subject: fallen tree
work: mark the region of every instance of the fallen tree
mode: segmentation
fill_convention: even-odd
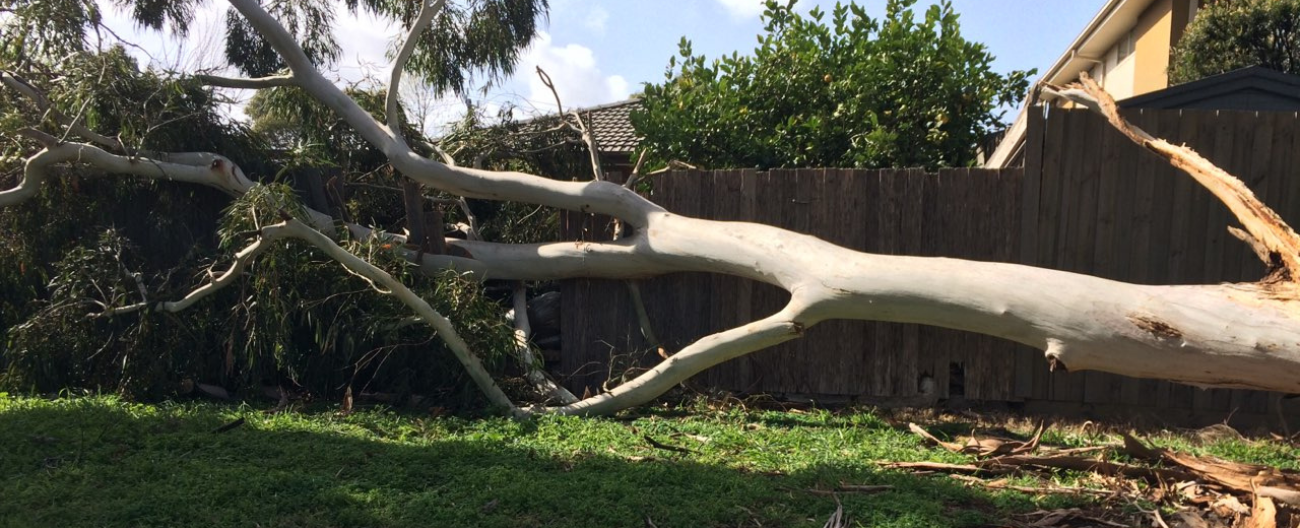
[[[337,220],[320,211],[281,212],[282,222],[259,227],[229,269],[181,300],[137,304],[112,311],[179,310],[231,282],[272,240],[301,239],[368,281],[380,293],[397,297],[445,340],[489,400],[516,413],[605,414],[647,402],[711,366],[801,336],[807,328],[833,318],[926,324],[992,335],[1044,350],[1045,367],[1073,371],[1096,370],[1136,377],[1165,379],[1201,386],[1300,392],[1300,315],[1295,307],[1300,277],[1300,239],[1272,210],[1257,200],[1245,185],[1188,149],[1151,137],[1122,119],[1108,95],[1085,77],[1083,86],[1053,90],[1106,116],[1118,131],[1187,172],[1228,207],[1243,225],[1232,232],[1249,244],[1270,269],[1258,283],[1150,287],[1022,265],[859,253],[812,237],[760,224],[704,220],[672,214],[626,187],[605,181],[563,182],[517,172],[500,172],[457,166],[452,159],[421,156],[407,143],[395,89],[389,92],[382,121],[322,75],[290,33],[255,0],[229,1],[290,68],[288,74],[254,80],[199,76],[207,85],[242,89],[295,85],[327,107],[386,158],[394,170],[419,184],[467,198],[521,202],[610,216],[620,221],[620,238],[611,242],[494,243],[471,239],[447,239],[447,245],[465,251],[434,255],[410,249],[405,255],[430,273],[451,268],[485,279],[542,280],[577,278],[636,279],[683,271],[722,273],[776,285],[791,293],[790,301],[776,314],[697,340],[634,379],[601,394],[578,400],[532,372],[531,379],[558,404],[520,408],[506,397],[457,335],[453,324],[389,275],[335,244]],[[207,185],[237,196],[255,187],[235,162],[218,154],[130,152],[115,139],[102,136],[50,105],[32,83],[6,72],[3,84],[41,105],[60,129],[56,135],[30,128],[22,132],[41,147],[27,159],[21,183],[0,193],[0,207],[33,197],[56,164],[85,164],[113,173]],[[397,86],[412,48],[442,2],[425,4],[393,66],[389,86]],[[399,238],[356,223],[345,225],[354,235]]]

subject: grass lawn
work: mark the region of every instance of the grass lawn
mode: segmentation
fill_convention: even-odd
[[[844,493],[838,496],[855,525],[891,527],[987,526],[1016,513],[1083,503],[1088,500],[1066,496],[1042,497],[967,487],[944,477],[925,477],[877,470],[875,461],[967,461],[966,457],[922,446],[918,438],[864,410],[791,412],[695,409],[664,411],[619,419],[540,418],[525,423],[496,418],[464,419],[370,409],[344,416],[326,408],[269,415],[251,407],[200,403],[135,404],[104,396],[60,399],[0,398],[0,527],[422,527],[467,526],[645,527],[649,518],[658,528],[733,526],[821,526],[835,509],[834,497],[809,491],[845,485],[893,485],[891,490],[872,494]],[[1212,453],[1243,460],[1294,466],[1296,452],[1280,445],[1226,444],[1209,448]],[[245,423],[224,433],[212,431],[241,417]],[[684,453],[651,446],[646,436],[661,444],[690,449]],[[1082,442],[1085,438],[1056,434],[1055,441]]]

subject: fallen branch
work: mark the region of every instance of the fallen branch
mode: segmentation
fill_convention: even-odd
[[[1175,167],[1190,175],[1230,210],[1249,234],[1252,246],[1260,246],[1267,255],[1260,258],[1274,276],[1271,280],[1292,283],[1300,278],[1300,238],[1275,211],[1260,201],[1243,182],[1215,165],[1187,146],[1177,146],[1151,135],[1122,117],[1113,99],[1085,72],[1080,72],[1080,83],[1067,90],[1049,86],[1059,94],[1078,102],[1106,117],[1110,124],[1131,140],[1166,159]]]
[[[279,75],[257,78],[240,78],[228,77],[206,74],[195,76],[204,85],[224,88],[249,89],[253,90],[280,87],[295,86],[298,81],[291,75]]]
[[[1056,494],[1113,496],[1117,492],[1109,490],[1075,487],[1038,486],[1031,486],[1011,485],[1003,479],[990,481],[960,474],[954,474],[948,476],[957,480],[990,489],[1009,490],[1032,494]]]
[[[405,143],[401,128],[402,122],[400,104],[400,84],[404,68],[420,40],[421,33],[426,29],[443,7],[445,0],[420,0],[421,8],[416,19],[412,24],[408,35],[394,60],[390,75],[390,79],[385,99],[385,112],[390,133],[395,141]]]
[[[229,423],[223,425],[217,428],[212,431],[213,434],[217,434],[227,432],[245,424],[247,419],[241,417]]]
[[[1197,476],[1241,494],[1262,496],[1294,506],[1300,506],[1300,472],[1285,471],[1269,466],[1239,463],[1211,457],[1199,457],[1164,449],[1156,449],[1148,447],[1141,441],[1129,435],[1125,435],[1125,452],[1136,458],[1168,463],[1180,467]]]
[[[1005,455],[1017,455],[1032,452],[1037,449],[1045,424],[1041,422],[1032,437],[1027,441],[1012,440],[989,437],[982,439],[972,436],[965,444],[958,444],[942,441],[932,435],[919,426],[913,423],[908,424],[909,430],[933,444],[938,445],[952,452],[975,455],[985,457],[993,457]]]
[[[802,491],[816,495],[833,496],[842,493],[857,493],[868,494],[879,493],[893,490],[895,486],[889,485],[848,485],[842,484],[831,491],[817,488],[809,488]]]
[[[531,328],[529,323],[526,296],[526,289],[523,281],[517,281],[513,288],[513,314],[515,342],[521,365],[527,378],[541,394],[562,404],[570,404],[575,402],[579,399],[569,391],[549,378],[542,366],[540,359],[533,353],[530,341]]]

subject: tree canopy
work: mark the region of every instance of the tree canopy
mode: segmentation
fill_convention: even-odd
[[[494,158],[503,151],[479,144],[471,130],[453,150],[431,144],[405,123],[397,90],[412,53],[418,55],[445,2],[423,2],[384,85],[342,87],[321,72],[330,47],[309,28],[328,11],[321,0],[226,0],[285,66],[260,79],[140,68],[122,47],[105,45],[95,1],[13,1],[2,6],[0,90],[0,313],[5,386],[39,393],[74,387],[169,393],[189,384],[252,388],[301,385],[313,393],[364,391],[375,378],[399,394],[452,393],[455,383],[476,385],[483,400],[512,414],[606,414],[650,402],[716,364],[796,339],[821,322],[838,319],[926,324],[993,335],[1043,350],[1044,367],[1165,378],[1203,386],[1300,391],[1300,338],[1300,237],[1242,183],[1189,149],[1154,138],[1121,118],[1112,99],[1085,75],[1080,89],[1060,92],[1191,175],[1230,210],[1243,227],[1233,232],[1253,249],[1270,274],[1258,283],[1172,286],[1139,285],[1016,264],[866,253],[770,225],[674,215],[630,186],[594,178],[548,179]],[[1015,96],[1026,74],[992,74],[984,47],[962,40],[950,4],[930,8],[918,22],[908,0],[893,0],[879,22],[852,5],[835,7],[829,27],[818,10],[799,16],[791,4],[768,4],[760,61],[725,60],[707,64],[683,45],[684,65],[664,87],[647,89],[647,114],[676,119],[711,115],[716,121],[656,153],[678,157],[696,136],[715,150],[706,163],[811,164],[834,158],[854,164],[957,164],[970,157],[974,136],[993,121],[992,104]],[[656,341],[643,304],[636,319],[649,345],[640,352],[667,358],[630,379],[611,374],[600,392],[579,397],[550,380],[529,341],[527,283],[582,278],[627,280],[627,302],[641,304],[637,280],[679,272],[711,272],[764,283],[788,292],[784,305],[670,351]],[[576,215],[582,233],[561,242],[479,228],[470,200],[512,203],[540,216],[556,210],[614,219],[607,224]],[[275,89],[255,113],[294,129],[271,140],[218,111],[217,89]],[[120,0],[146,26],[183,30],[196,3],[185,0]],[[286,183],[295,164],[283,159],[290,144],[338,170],[302,198]],[[574,123],[519,123],[514,152],[567,129],[593,144],[579,115]],[[386,194],[388,201],[348,199],[349,186]],[[500,22],[497,42],[520,42],[507,22]],[[465,0],[470,12],[513,1]],[[460,71],[492,71],[493,65],[465,62]],[[793,111],[767,116],[768,107]]]
[[[128,52],[133,43],[104,28],[100,2],[77,0],[47,2],[19,0],[4,4],[0,27],[0,73],[39,88],[39,100],[26,97],[7,83],[0,86],[0,191],[22,183],[25,162],[42,147],[19,132],[31,126],[65,127],[67,118],[109,140],[124,155],[161,156],[160,152],[218,152],[235,161],[251,179],[266,186],[236,200],[217,190],[181,183],[107,178],[109,172],[87,165],[61,167],[35,198],[0,212],[0,390],[56,391],[67,387],[94,387],[137,396],[169,394],[185,379],[237,388],[280,382],[324,395],[337,393],[354,383],[373,389],[430,393],[465,381],[445,354],[429,354],[428,335],[415,326],[394,326],[393,304],[359,289],[338,289],[349,275],[337,266],[302,253],[282,251],[261,261],[258,271],[200,308],[166,316],[86,318],[87,305],[109,308],[173,294],[193,287],[193,279],[228,265],[224,254],[244,242],[242,235],[272,219],[249,216],[279,209],[298,170],[336,169],[347,187],[345,209],[367,223],[400,232],[405,222],[400,192],[392,192],[403,178],[388,167],[386,158],[327,107],[295,85],[257,90],[246,109],[252,126],[232,119],[220,109],[225,98],[192,73],[140,65]],[[407,69],[434,90],[463,92],[476,81],[509,73],[547,7],[547,0],[450,1],[421,36]],[[479,286],[457,275],[422,276],[375,240],[344,240],[340,243],[384,266],[446,312],[474,327],[466,339],[487,339],[485,361],[514,346],[502,309]],[[266,3],[266,8],[297,40],[313,63],[323,66],[336,59],[338,34],[333,33],[333,14],[342,9],[363,10],[412,25],[420,2],[294,0]],[[249,76],[277,75],[285,68],[282,58],[238,12],[230,11],[224,60]],[[198,3],[185,0],[118,1],[143,31],[165,30],[184,36],[191,28]],[[386,92],[381,85],[348,88],[347,95],[382,120]],[[517,235],[519,224],[498,221],[481,230],[488,241]],[[476,213],[486,222],[500,209],[473,203]],[[416,144],[429,140],[409,125],[403,133]],[[461,221],[460,211],[450,211],[449,221]]]
[[[511,74],[519,55],[536,34],[538,21],[546,16],[550,0],[475,0],[446,2],[431,24],[432,30],[424,32],[406,67],[438,90],[451,90],[460,94],[472,87],[476,79],[492,81]],[[36,61],[58,59],[70,53],[90,51],[103,35],[103,13],[94,0],[10,0],[4,8],[11,15],[4,23],[4,31],[0,38],[0,61],[16,66]],[[333,63],[341,50],[333,30],[338,0],[287,0],[266,3],[266,9],[294,36],[313,63],[322,67]],[[227,10],[225,62],[252,77],[268,76],[284,69],[286,65],[266,40],[233,7]],[[202,0],[116,0],[142,28],[170,31],[185,37]],[[353,13],[365,13],[400,22],[405,30],[415,22],[421,2],[413,0],[343,0],[342,7]]]
[[[806,15],[796,12],[794,0],[783,4],[769,0],[763,15],[765,28],[751,57],[734,54],[713,61],[693,53],[691,42],[682,38],[679,56],[670,58],[664,83],[645,86],[642,111],[633,113],[632,120],[652,156],[715,167],[805,167],[964,166],[974,161],[976,143],[1000,122],[999,106],[1017,101],[1026,91],[1029,72],[1017,71],[1004,75],[992,71],[993,57],[982,44],[966,40],[960,32],[959,17],[949,1],[930,6],[919,19],[913,9],[916,0],[888,0],[884,19],[871,18],[860,5],[837,3],[829,17],[816,7]]]
[[[1208,4],[1199,11],[1174,49],[1170,70],[1170,83],[1182,83],[1250,66],[1260,66],[1286,73],[1300,73],[1300,0],[1220,0]]]

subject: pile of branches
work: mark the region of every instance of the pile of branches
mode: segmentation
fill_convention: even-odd
[[[961,443],[943,441],[913,423],[909,429],[929,442],[952,452],[973,455],[975,461],[965,464],[926,462],[885,462],[883,468],[922,474],[945,475],[974,486],[1039,494],[1097,495],[1106,508],[1096,511],[1073,509],[1034,512],[1009,521],[1010,525],[1027,528],[1140,525],[1169,528],[1296,528],[1300,523],[1300,473],[1267,466],[1240,463],[1153,447],[1130,434],[1123,435],[1123,445],[1104,445],[1076,448],[1053,448],[1041,445],[1042,424],[1028,441],[990,437],[972,437]],[[1035,476],[1047,484],[1061,470],[1083,473],[1103,486],[1079,487],[1016,485],[1025,476]]]

